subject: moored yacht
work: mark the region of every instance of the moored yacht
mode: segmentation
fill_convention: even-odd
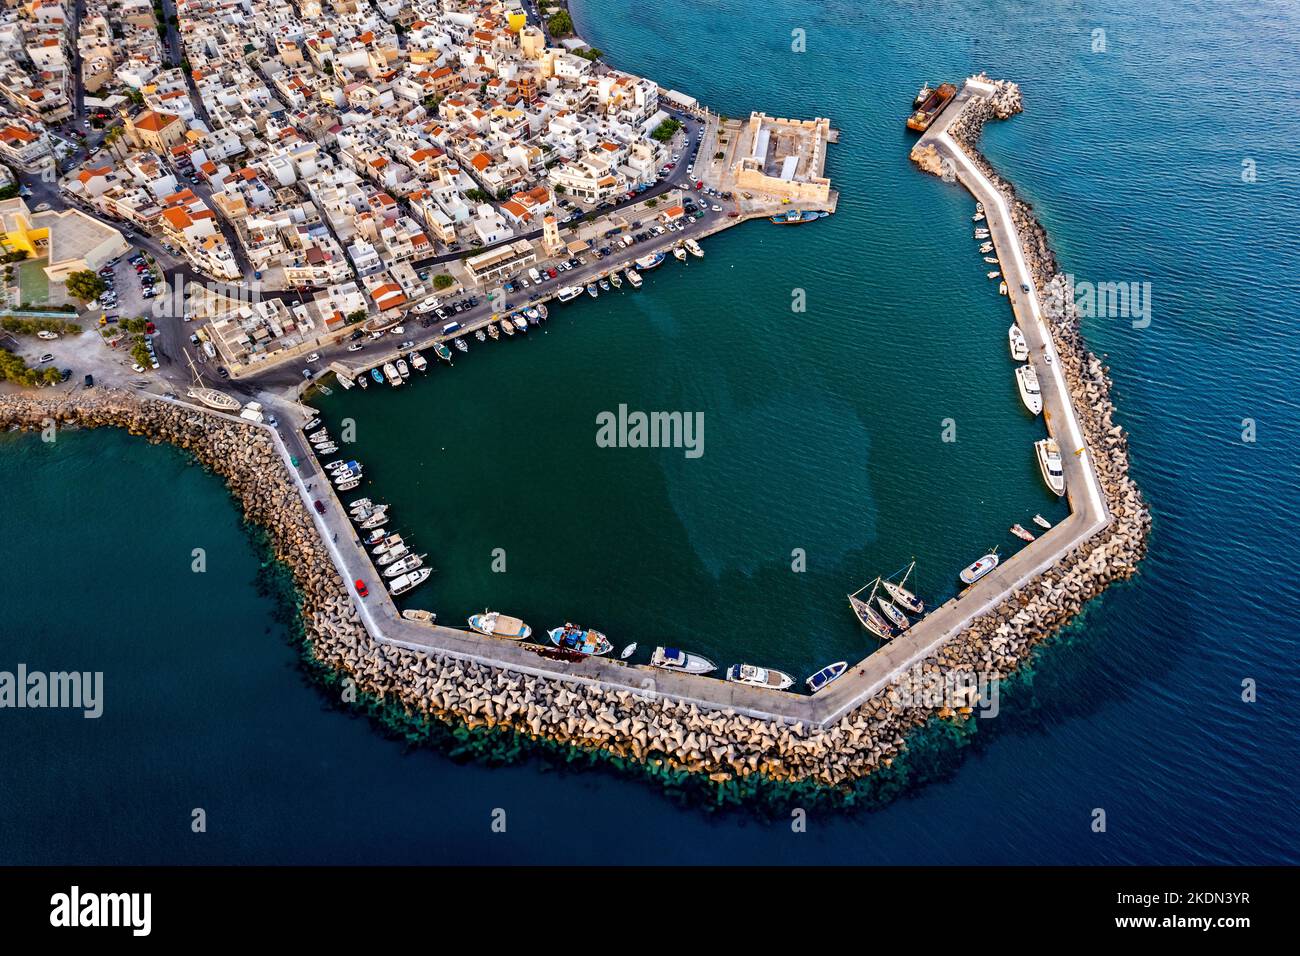
[[[1042,476],[1049,489],[1058,496],[1064,495],[1065,487],[1065,479],[1059,445],[1055,439],[1049,438],[1034,442],[1035,449]]]
[[[1026,408],[1034,415],[1041,413],[1043,405],[1042,396],[1036,372],[1031,365],[1026,364],[1018,367],[1016,371],[1017,384],[1022,401]]]
[[[666,670],[673,670],[695,674],[705,674],[716,670],[716,665],[706,658],[673,648],[657,646],[650,661],[651,665]]]
[[[1018,362],[1022,362],[1027,360],[1029,356],[1029,349],[1025,337],[1017,325],[1013,324],[1009,328],[1008,332],[1010,352],[1013,359]]]
[[[383,577],[393,578],[399,575],[413,571],[422,566],[425,555],[407,554],[383,569],[382,573]]]
[[[924,603],[911,591],[899,584],[889,581],[882,581],[882,585],[891,597],[894,603],[909,613],[915,615],[922,615],[925,610]]]
[[[629,268],[625,270],[625,275],[628,281],[631,285],[633,289],[639,289],[642,284],[641,276],[637,273],[635,269]]]
[[[687,238],[684,243],[686,248],[691,255],[700,258],[704,257],[704,251],[697,241],[693,238]]]
[[[400,385],[402,380],[399,372],[394,364],[390,362],[385,362],[383,366],[383,375],[390,385],[395,387]]]
[[[992,552],[983,556],[960,572],[959,577],[962,582],[969,585],[974,583],[992,571],[998,564],[1000,559],[996,552]]]
[[[409,592],[425,581],[433,572],[428,568],[423,568],[397,577],[389,582],[389,588],[391,593],[396,596]]]
[[[904,613],[891,602],[882,596],[877,596],[876,600],[881,610],[890,621],[900,632],[909,629],[911,623]]]
[[[814,694],[821,690],[846,672],[848,667],[847,662],[841,661],[826,666],[807,678],[805,682],[810,692]]]
[[[531,628],[520,619],[494,611],[486,610],[481,614],[471,615],[468,619],[469,626],[475,631],[486,636],[510,640],[526,640],[531,634]]]
[[[551,629],[548,633],[551,642],[559,648],[593,656],[599,656],[609,653],[613,648],[609,640],[600,632],[580,627],[571,623]]]
[[[727,669],[726,676],[728,681],[783,691],[794,683],[794,678],[784,672],[749,664],[741,663],[733,665]]]

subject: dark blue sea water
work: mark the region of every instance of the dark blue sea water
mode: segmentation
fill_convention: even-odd
[[[985,281],[968,245],[968,196],[910,169],[901,119],[922,80],[958,79],[979,69],[1023,84],[1027,112],[985,131],[986,154],[1037,207],[1064,265],[1081,280],[1151,282],[1152,323],[1097,319],[1084,326],[1091,345],[1107,356],[1138,479],[1157,516],[1149,556],[1133,583],[1112,589],[1038,664],[1032,685],[1011,694],[946,776],[873,813],[817,813],[802,835],[783,822],[679,808],[651,787],[603,772],[557,773],[532,764],[493,769],[403,747],[335,708],[302,676],[270,599],[256,590],[260,558],[217,480],[185,465],[179,453],[113,434],[66,435],[51,448],[33,439],[0,440],[0,486],[8,490],[0,557],[6,570],[0,665],[105,670],[106,716],[0,711],[0,862],[524,862],[1219,863],[1297,861],[1297,585],[1291,572],[1300,417],[1292,387],[1300,361],[1293,317],[1300,311],[1297,168],[1300,12],[1281,4],[1115,3],[783,3],[756,10],[735,0],[702,3],[583,0],[572,5],[580,31],[614,63],[697,95],[723,113],[831,116],[844,137],[830,152],[829,174],[844,195],[836,218],[795,231],[748,226],[712,241],[701,268],[760,260],[767,284],[664,287],[651,320],[689,327],[691,305],[729,294],[739,326],[797,285],[809,289],[807,326],[791,332],[796,355],[813,354],[848,321],[884,358],[860,382],[910,417],[950,381],[981,382],[1005,332],[982,309]],[[808,524],[832,543],[896,525],[908,507],[926,524],[951,511],[972,522],[986,519],[967,501],[910,502],[936,480],[927,444],[906,464],[917,480],[872,480],[875,512],[865,529]],[[845,415],[844,370],[809,362],[809,378],[831,369],[824,389],[804,382],[802,395],[829,420]],[[696,546],[722,566],[736,562],[723,533]],[[556,806],[592,807],[582,826],[556,826]],[[74,579],[61,581],[49,562],[77,548]],[[899,394],[900,367],[921,382],[916,395]],[[208,833],[190,833],[193,808],[208,811]],[[192,548],[206,548],[208,572],[191,572]],[[490,832],[493,809],[508,811],[507,834]],[[1093,809],[1106,810],[1107,833],[1090,831]],[[806,30],[807,52],[789,52],[794,29]],[[1245,680],[1258,685],[1257,702],[1241,700]],[[708,530],[713,517],[689,514],[683,520]],[[1105,30],[1105,52],[1092,51],[1096,29]],[[913,335],[898,333],[910,309]],[[472,373],[473,354],[454,373]]]

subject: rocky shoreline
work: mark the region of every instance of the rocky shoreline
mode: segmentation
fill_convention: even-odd
[[[304,642],[327,682],[356,692],[349,698],[412,739],[489,730],[500,754],[528,748],[578,748],[586,759],[601,759],[678,784],[689,778],[737,800],[758,793],[784,793],[806,784],[851,803],[866,779],[890,767],[916,729],[940,717],[957,725],[970,718],[974,696],[934,700],[899,691],[909,680],[934,685],[1004,679],[1028,657],[1035,645],[1067,623],[1111,582],[1132,576],[1144,552],[1150,516],[1128,472],[1127,439],[1114,420],[1106,368],[1086,347],[1045,232],[974,147],[984,121],[1020,110],[1019,93],[1009,84],[996,103],[971,99],[952,132],[1012,202],[1016,222],[1045,301],[1053,304],[1053,332],[1093,461],[1098,470],[1113,519],[1106,529],[1061,558],[1050,571],[976,621],[896,684],[826,728],[778,723],[640,692],[606,690],[434,654],[420,653],[376,641],[366,632],[268,430],[193,407],[103,390],[51,397],[23,393],[0,395],[0,428],[115,427],[184,449],[225,480],[249,520],[265,530],[274,555],[289,570],[296,588]]]

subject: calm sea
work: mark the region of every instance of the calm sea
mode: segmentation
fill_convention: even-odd
[[[1041,431],[1019,408],[1004,343],[1008,314],[970,240],[970,197],[911,168],[901,121],[918,86],[983,70],[1022,83],[1027,112],[985,131],[985,151],[1037,207],[1064,264],[1079,280],[1150,283],[1151,321],[1090,319],[1085,332],[1109,363],[1139,482],[1157,514],[1151,552],[1138,578],[1096,602],[941,779],[874,813],[820,815],[798,836],[784,823],[678,807],[651,787],[603,772],[553,773],[534,762],[494,769],[404,747],[336,708],[302,675],[271,597],[258,587],[261,557],[219,484],[174,452],[111,433],[0,442],[0,484],[9,492],[0,556],[7,570],[0,668],[104,670],[105,716],[0,710],[0,862],[442,861],[1075,863],[1296,861],[1294,689],[1297,586],[1290,572],[1300,417],[1291,387],[1300,359],[1288,319],[1300,309],[1297,166],[1300,14],[1285,5],[1148,3],[1137,16],[1121,4],[785,3],[756,12],[741,2],[574,2],[579,29],[614,62],[733,114],[829,115],[842,133],[827,170],[842,194],[837,216],[796,230],[754,223],[706,241],[706,258],[649,273],[645,288],[555,306],[544,334],[480,346],[406,389],[340,393],[321,403],[331,420],[352,419],[373,486],[440,571],[414,602],[453,620],[488,604],[521,614],[536,628],[578,619],[622,642],[679,643],[723,662],[747,659],[799,673],[870,649],[844,604],[844,593],[916,559],[916,586],[931,601],[951,594],[954,571],[991,546],[1012,550],[1007,524],[1050,509],[1028,447]],[[618,407],[703,413],[704,451],[596,448],[596,415]],[[507,834],[489,831],[493,809],[507,810]],[[1107,833],[1090,832],[1094,809],[1106,810]],[[195,808],[206,811],[207,833],[190,831]],[[805,292],[807,311],[790,310],[794,289]]]

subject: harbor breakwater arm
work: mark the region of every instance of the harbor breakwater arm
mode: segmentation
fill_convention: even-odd
[[[1113,420],[1105,369],[1085,346],[1040,225],[972,147],[1002,88],[983,80],[968,84],[913,155],[939,172],[949,160],[962,183],[986,204],[1001,261],[1035,293],[1012,299],[1017,321],[1031,342],[1054,432],[1065,451],[1072,515],[967,591],[940,607],[815,697],[765,690],[597,658],[574,662],[547,660],[523,645],[401,619],[337,498],[295,429],[278,430],[176,401],[103,390],[50,397],[28,393],[0,395],[0,427],[41,428],[52,420],[64,425],[117,427],[183,448],[224,479],[249,519],[267,530],[272,549],[292,574],[300,596],[300,618],[313,657],[321,666],[352,679],[359,689],[420,719],[499,731],[522,741],[544,740],[727,781],[808,781],[838,789],[887,765],[906,744],[906,734],[937,717],[957,716],[946,705],[892,692],[909,674],[934,679],[977,672],[995,678],[1011,673],[1041,640],[1069,621],[1110,582],[1133,574],[1144,549],[1149,517],[1127,471],[1126,440]],[[368,599],[358,599],[350,585],[357,577],[372,583]],[[281,416],[288,423],[303,413],[296,407]],[[321,500],[327,514],[315,514],[314,500]]]

